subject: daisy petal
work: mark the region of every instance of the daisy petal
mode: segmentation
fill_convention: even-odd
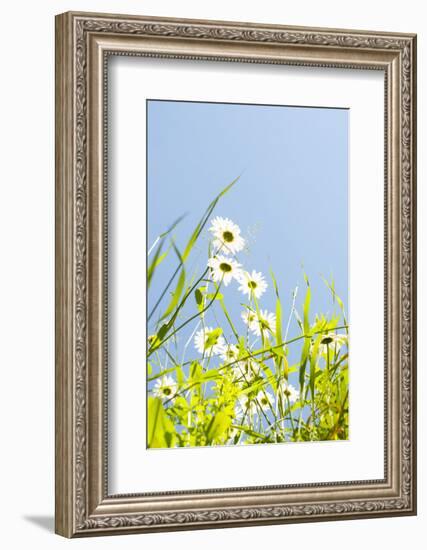
[[[241,236],[239,226],[227,218],[217,217],[211,221],[210,231],[213,233],[214,239],[214,245],[218,250],[225,254],[235,254],[243,249],[245,242]]]

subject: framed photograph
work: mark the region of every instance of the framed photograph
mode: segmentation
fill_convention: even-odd
[[[416,36],[411,34],[340,30],[68,12],[56,17],[56,533],[68,537],[406,515],[416,514],[416,140]]]

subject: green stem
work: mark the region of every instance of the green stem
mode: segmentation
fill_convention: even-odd
[[[209,309],[209,307],[213,304],[220,289],[220,284],[214,296],[207,306],[199,312],[191,317],[183,323],[165,338],[162,340],[158,346],[149,349],[148,352],[147,358],[150,357],[153,352],[164,344],[168,340],[177,333],[189,323],[195,319],[200,316]]]
[[[304,334],[293,338],[287,341],[258,351],[253,353],[250,353],[245,356],[224,365],[217,370],[221,370],[239,362],[248,359],[253,358],[268,352],[274,351],[274,350],[290,344],[300,340],[304,338],[310,338],[313,336],[327,332],[329,329],[317,331],[309,335]],[[337,327],[337,329],[346,328],[344,324],[343,326]]]
[[[290,420],[294,438],[295,440],[295,427],[292,414],[290,401],[288,395],[286,395],[287,405],[289,412],[290,416]]]
[[[176,269],[166,286],[162,292],[156,303],[148,316],[148,320],[149,322],[158,307],[170,286],[178,273],[183,266],[183,264],[180,264]]]

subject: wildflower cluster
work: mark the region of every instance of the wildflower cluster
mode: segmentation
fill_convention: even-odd
[[[240,227],[229,218],[216,216],[210,220],[211,207],[198,226],[203,227],[208,221],[210,238],[206,268],[201,274],[196,271],[188,280],[184,265],[188,254],[179,256],[182,262],[179,279],[163,314],[159,314],[147,346],[149,392],[148,405],[149,447],[197,446],[202,445],[229,445],[348,438],[348,330],[343,303],[337,296],[333,283],[328,283],[334,303],[340,304],[340,314],[310,316],[311,289],[306,277],[307,288],[301,315],[297,312],[295,288],[286,326],[283,320],[283,305],[275,277],[271,276],[276,304],[275,313],[262,306],[261,300],[270,287],[262,271],[245,270],[238,255],[247,246]],[[220,291],[234,283],[241,296],[241,309],[237,316]],[[156,255],[149,267],[150,278],[167,253],[161,254],[162,241],[157,244]],[[226,319],[227,329],[218,321],[217,308]],[[191,341],[197,355],[187,359]],[[195,240],[192,236],[185,250],[191,250]],[[161,299],[153,307],[152,316]],[[289,338],[289,329],[296,334]]]

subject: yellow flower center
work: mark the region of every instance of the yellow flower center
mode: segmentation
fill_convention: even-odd
[[[223,262],[224,263],[220,263],[219,267],[221,271],[225,272],[226,273],[232,271],[232,266],[230,264]]]
[[[234,240],[234,236],[232,232],[228,231],[224,231],[223,234],[223,240],[228,243],[232,242]]]

